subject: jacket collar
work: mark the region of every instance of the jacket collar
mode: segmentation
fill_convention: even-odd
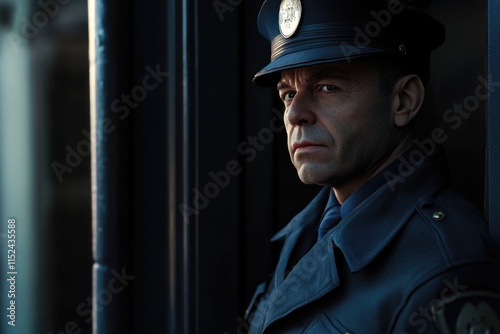
[[[327,235],[342,252],[352,273],[361,270],[374,260],[389,243],[408,220],[418,206],[423,206],[431,196],[445,185],[451,183],[444,154],[438,154],[430,157],[421,167],[413,169],[408,177],[404,178],[400,175],[386,174],[388,181],[358,206],[335,227]],[[395,184],[388,178],[392,175],[399,178],[399,182]],[[400,160],[402,165],[408,160]]]
[[[268,312],[265,321],[265,327],[311,301],[318,299],[340,284],[334,253],[341,251],[351,272],[356,272],[361,270],[373,261],[401,229],[418,206],[425,204],[426,200],[444,185],[450,182],[444,154],[436,154],[427,159],[420,167],[413,167],[398,175],[391,173],[384,175],[388,181],[378,189],[358,206],[343,218],[341,222],[326,234],[297,264],[285,279],[283,279],[287,263],[301,233],[309,224],[317,224],[328,199],[330,188],[323,189],[306,208],[283,229],[274,236],[272,240],[286,239],[274,277],[272,291],[270,296]]]

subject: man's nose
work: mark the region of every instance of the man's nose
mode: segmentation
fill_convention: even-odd
[[[295,126],[298,125],[314,124],[316,121],[316,115],[313,109],[313,104],[310,97],[306,94],[297,93],[293,99],[292,103],[288,107],[286,112],[286,116],[288,123]]]

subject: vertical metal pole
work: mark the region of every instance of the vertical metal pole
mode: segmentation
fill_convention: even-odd
[[[168,251],[169,264],[168,269],[169,298],[168,311],[168,325],[169,333],[197,333],[197,312],[196,308],[197,288],[196,280],[197,274],[197,216],[186,218],[179,207],[179,203],[192,203],[192,188],[197,184],[197,105],[198,83],[196,79],[198,69],[197,62],[197,1],[180,1],[169,0],[167,11],[167,17],[168,73],[169,71],[167,98],[168,105],[167,109],[168,119],[167,123],[168,143],[167,147],[168,169],[169,246]]]
[[[124,93],[130,92],[131,60],[131,37],[131,6],[129,1],[89,0],[89,18],[91,85],[92,166],[93,242],[94,263],[93,274],[93,334],[115,334],[129,332],[132,321],[130,314],[132,289],[121,274],[130,275],[134,273],[129,254],[133,212],[132,200],[133,194],[132,156],[133,152],[131,143],[132,133],[130,121],[120,121],[111,108],[112,103]]]
[[[194,333],[194,302],[196,291],[193,277],[196,270],[194,225],[186,223],[178,203],[189,201],[196,173],[194,144],[196,140],[194,119],[196,114],[195,45],[193,20],[195,8],[191,1],[152,1],[146,6],[138,0],[90,0],[89,7],[91,46],[91,90],[93,145],[92,177],[93,181],[94,245],[94,334],[159,332],[178,333]],[[125,269],[126,273],[136,277],[132,284],[114,297],[112,302],[101,305],[113,276],[113,270]],[[125,108],[124,96],[134,97],[135,92],[147,90],[147,95],[129,105],[129,117],[120,121],[116,106]],[[151,86],[156,77],[159,81]]]
[[[168,176],[167,180],[168,184],[168,234],[169,238],[168,243],[168,297],[167,323],[168,333],[182,333],[178,315],[182,307],[179,301],[179,289],[183,278],[178,276],[178,271],[179,238],[178,220],[176,208],[178,200],[178,168],[178,158],[177,149],[179,141],[177,131],[178,127],[179,91],[181,86],[178,80],[183,71],[178,72],[179,66],[179,17],[180,9],[176,1],[169,0],[167,10],[167,49],[169,50],[167,63],[169,75],[168,79],[167,102],[167,145]]]
[[[491,95],[488,101],[488,181],[489,215],[490,233],[496,244],[500,247],[500,204],[500,165],[500,87],[491,84],[491,82],[500,82],[500,1],[494,0],[488,0],[488,72],[490,82]]]
[[[198,185],[198,147],[197,143],[198,135],[198,88],[199,83],[198,76],[198,19],[197,15],[198,7],[198,1],[184,0],[183,5],[183,90],[183,122],[184,126],[183,143],[184,151],[183,168],[185,172],[183,197],[184,203],[192,203],[192,187]],[[198,215],[189,219],[183,217],[182,222],[184,233],[184,252],[183,256],[184,272],[184,291],[183,298],[184,302],[183,321],[185,333],[193,334],[198,333],[198,311],[196,306],[198,267],[197,259],[198,247]]]

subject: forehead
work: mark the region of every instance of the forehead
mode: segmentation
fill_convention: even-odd
[[[281,79],[278,84],[278,88],[285,84],[290,84],[299,81],[303,84],[313,83],[313,82],[328,78],[334,78],[346,80],[371,80],[378,72],[378,62],[372,59],[362,59],[352,61],[349,63],[344,61],[310,66],[287,70],[281,72]]]

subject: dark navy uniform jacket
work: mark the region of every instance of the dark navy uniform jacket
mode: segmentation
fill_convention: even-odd
[[[382,177],[385,181],[353,208],[318,243],[314,240],[319,221],[332,189],[324,188],[309,205],[272,239],[284,242],[279,261],[272,278],[260,285],[246,315],[250,325],[249,333],[360,333],[364,334],[389,333],[500,333],[500,276],[488,243],[487,226],[480,213],[451,187],[449,175],[443,153],[432,156],[418,166],[405,169],[404,176],[386,171],[377,176],[379,182]],[[392,171],[398,170],[399,162],[392,164]]]

